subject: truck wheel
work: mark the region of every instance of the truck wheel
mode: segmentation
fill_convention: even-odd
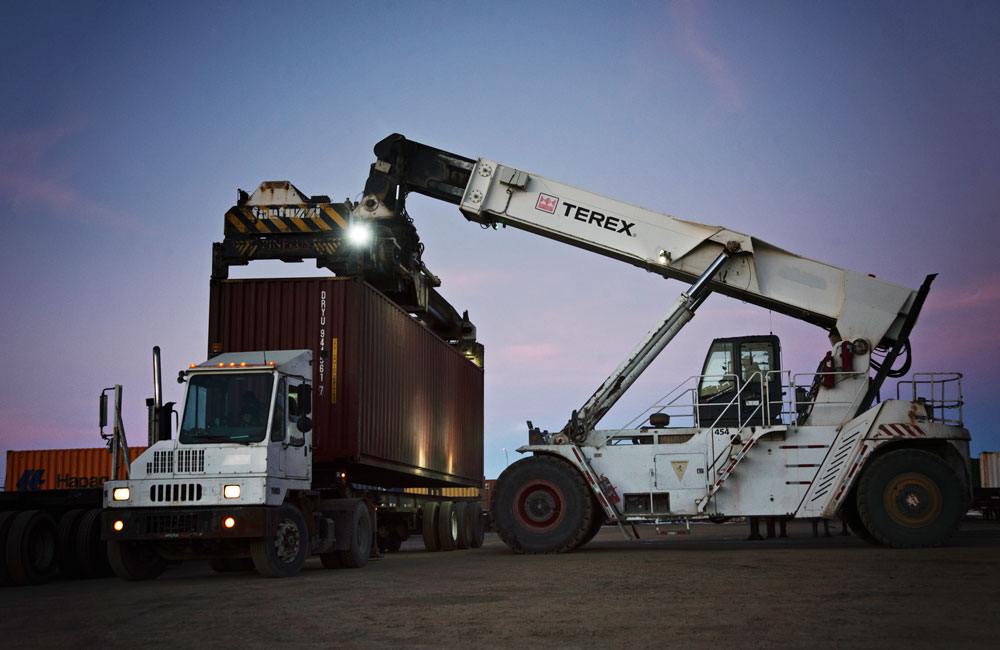
[[[10,584],[11,580],[10,574],[7,568],[5,553],[9,530],[13,521],[18,513],[13,511],[0,512],[0,586],[4,586]]]
[[[114,540],[108,540],[107,545],[108,560],[115,574],[125,580],[134,581],[154,579],[163,573],[167,565],[167,561],[160,557],[151,544],[147,544]]]
[[[28,510],[18,514],[9,530],[6,548],[6,561],[12,582],[19,585],[42,584],[48,581],[56,571],[57,525],[53,517],[44,511]]]
[[[440,545],[438,533],[438,522],[439,506],[437,502],[426,502],[422,508],[422,533],[425,549],[432,552],[440,550]]]
[[[963,513],[962,488],[959,478],[940,457],[922,450],[902,449],[889,452],[873,461],[861,477],[856,496],[857,511],[862,525],[879,543],[899,548],[932,546],[942,544],[955,530]]]
[[[65,512],[59,520],[57,531],[57,562],[59,566],[60,574],[64,577],[71,578],[80,574],[80,568],[77,561],[76,544],[77,533],[80,521],[86,511],[85,509],[75,509]]]
[[[363,568],[367,563],[371,552],[372,536],[372,530],[371,521],[367,506],[360,501],[355,504],[352,514],[352,527],[350,533],[350,548],[338,551],[340,555],[341,566],[345,568]]]
[[[450,551],[456,549],[456,544],[458,532],[458,519],[455,510],[455,506],[454,502],[448,501],[443,501],[440,505],[438,515],[438,537],[442,551]]]
[[[467,518],[468,504],[464,502],[454,502],[454,514],[457,521],[457,533],[455,543],[457,549],[466,549],[470,547],[469,540],[471,536],[470,523]]]
[[[844,522],[855,536],[864,541],[870,544],[879,545],[878,540],[867,530],[858,513],[856,502],[857,494],[852,494],[846,500],[841,513]]]
[[[605,522],[605,514],[600,510],[600,505],[596,503],[592,503],[593,512],[594,512],[591,525],[587,532],[575,548],[579,548],[585,545],[591,541],[601,529]]]
[[[535,455],[518,461],[508,467],[497,480],[491,502],[491,513],[500,538],[514,551],[522,553],[541,553],[564,552],[574,549],[590,530],[594,519],[593,498],[580,473],[562,459],[546,455]]]
[[[88,511],[82,516],[76,537],[76,554],[77,564],[83,577],[103,577],[111,575],[112,571],[108,561],[106,544],[101,537],[101,509],[93,509]]]
[[[309,536],[305,520],[298,509],[289,503],[280,507],[277,524],[269,537],[253,540],[251,544],[251,554],[255,568],[262,576],[276,578],[291,577],[299,572],[307,557]]]
[[[467,503],[466,513],[467,527],[470,532],[469,537],[469,548],[479,548],[482,546],[484,537],[483,520],[483,515],[481,506],[477,502]]]

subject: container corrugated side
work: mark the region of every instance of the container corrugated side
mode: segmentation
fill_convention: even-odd
[[[316,463],[346,468],[356,482],[389,487],[449,484],[479,485],[482,478],[483,412],[483,371],[365,282],[347,278],[235,279],[213,283],[210,310],[209,345],[219,344],[224,352],[300,349],[313,349],[314,419],[313,441]]]
[[[107,447],[93,448],[30,450],[12,450],[7,452],[6,476],[4,488],[7,492],[70,489],[99,488],[111,476],[111,455]],[[130,449],[130,456],[133,461],[147,448],[135,447]]]
[[[979,458],[979,466],[981,483],[980,487],[987,488],[1000,488],[1000,452],[981,452]]]

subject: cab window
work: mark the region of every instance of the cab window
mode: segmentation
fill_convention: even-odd
[[[733,344],[729,342],[717,342],[712,345],[705,363],[699,388],[699,399],[709,398],[732,389],[734,385],[734,371],[732,367],[733,353]]]
[[[286,384],[284,379],[280,379],[278,387],[278,391],[275,402],[275,411],[273,416],[271,432],[271,441],[275,442],[284,441],[286,432],[286,418],[285,413],[286,391]]]

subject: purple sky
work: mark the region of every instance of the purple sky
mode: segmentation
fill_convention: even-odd
[[[1000,9],[996,2],[524,3],[162,3],[41,1],[0,4],[0,203],[4,210],[0,283],[3,368],[0,384],[0,449],[97,446],[96,397],[114,382],[125,386],[126,430],[136,445],[146,437],[144,399],[152,393],[150,348],[162,346],[168,401],[181,399],[173,372],[203,357],[211,242],[221,240],[224,214],[240,187],[251,190],[262,180],[290,180],[306,193],[358,199],[372,159],[372,145],[391,132],[472,158],[480,156],[690,220],[727,226],[804,255],[916,288],[927,273],[940,273],[913,336],[916,370],[961,371],[973,452],[1000,449],[1000,432],[988,410],[1000,381],[1000,263],[993,249],[1000,240]],[[416,196],[408,205],[426,247],[425,261],[444,281],[441,291],[457,308],[469,310],[487,350],[486,475],[495,477],[526,438],[525,420],[558,429],[685,288],[618,262],[514,230],[486,231],[465,221],[453,206]],[[773,331],[782,336],[786,367],[811,372],[827,349],[824,331],[716,295],[604,422],[617,426],[699,368],[712,337]],[[315,275],[313,266],[257,263],[233,276]]]

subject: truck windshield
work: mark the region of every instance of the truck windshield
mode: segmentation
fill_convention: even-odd
[[[265,438],[274,375],[267,373],[219,373],[215,374],[195,374],[190,377],[183,420],[179,436],[180,443],[259,442]]]

